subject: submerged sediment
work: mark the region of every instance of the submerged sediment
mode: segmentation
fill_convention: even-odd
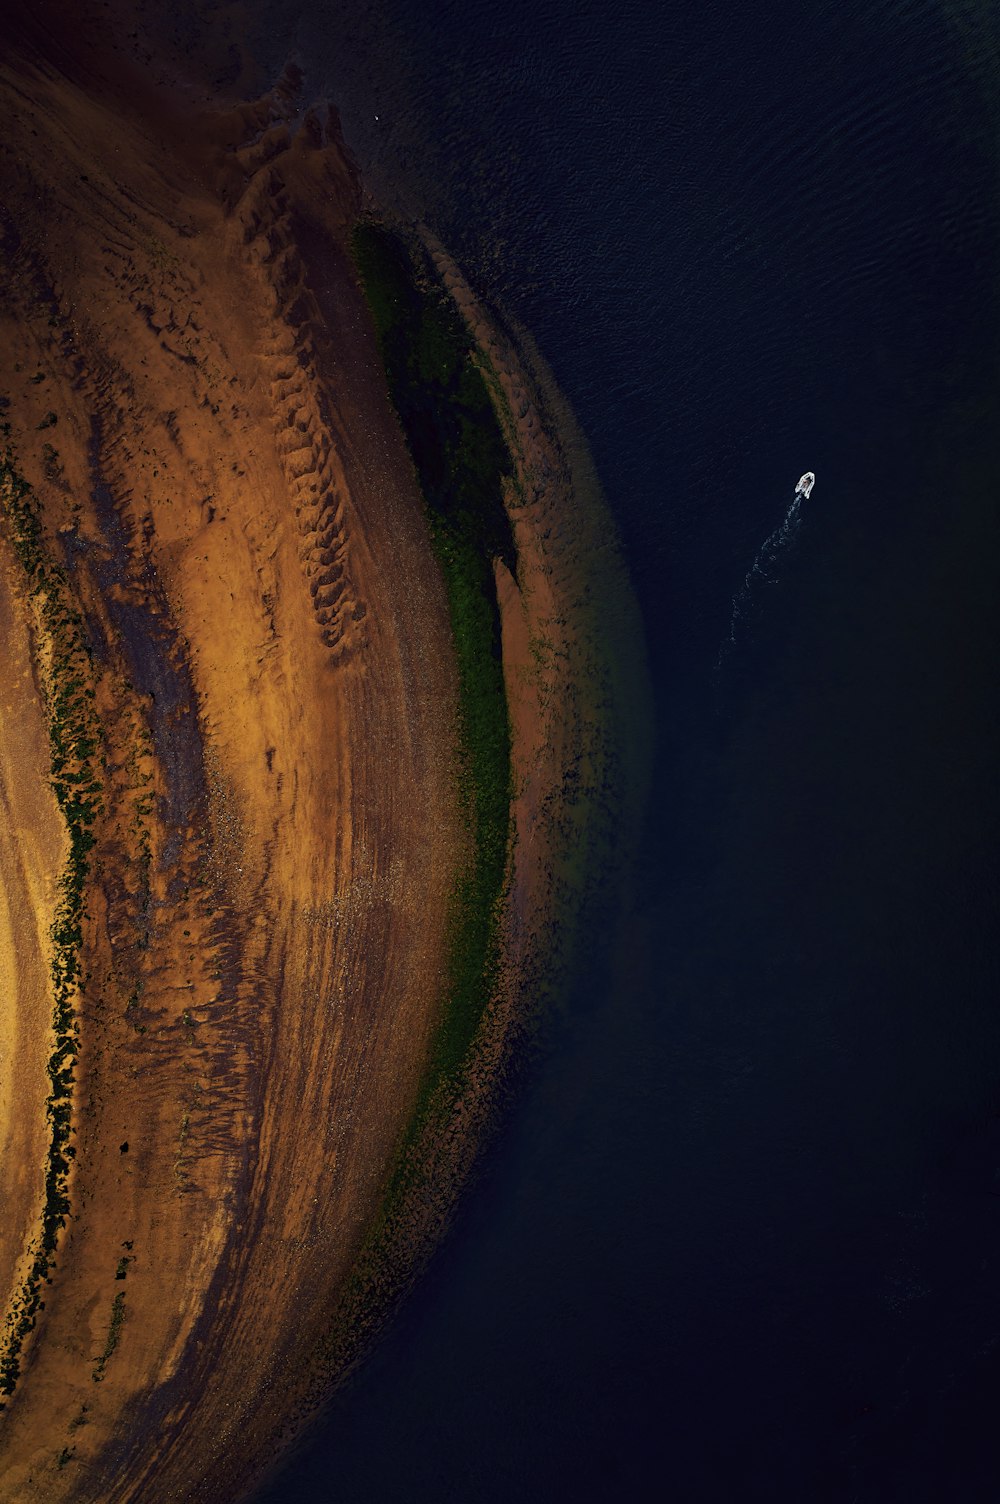
[[[262,100],[199,115],[34,36],[0,67],[11,124],[0,160],[4,412],[40,558],[59,595],[64,640],[53,656],[19,552],[17,517],[0,518],[0,609],[11,640],[6,696],[20,718],[0,722],[1,868],[9,901],[0,931],[3,964],[25,957],[5,1029],[2,1195],[13,1211],[0,1235],[0,1268],[18,1341],[3,1369],[8,1408],[0,1421],[0,1465],[11,1501],[223,1500],[239,1497],[364,1346],[438,1238],[501,1095],[522,1019],[564,970],[597,852],[610,857],[618,811],[614,656],[587,617],[596,575],[585,554],[598,520],[528,371],[437,246],[425,241],[461,358],[454,377],[490,432],[491,525],[436,514],[357,274],[350,239],[363,214],[359,182],[331,111],[302,111],[293,69]],[[51,739],[59,663],[76,728],[69,760]],[[22,1289],[40,1236],[48,1250],[28,1319]],[[55,1167],[63,1226],[45,1231],[45,1182]]]

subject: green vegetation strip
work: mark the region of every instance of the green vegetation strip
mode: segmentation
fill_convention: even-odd
[[[9,448],[0,457],[0,503],[17,557],[23,569],[41,640],[38,667],[46,703],[51,761],[51,784],[68,831],[70,845],[51,928],[54,1048],[46,1065],[51,1089],[46,1101],[49,1132],[40,1236],[31,1244],[31,1264],[7,1315],[0,1350],[0,1394],[11,1395],[20,1373],[22,1348],[42,1305],[42,1285],[50,1280],[59,1235],[69,1213],[68,1181],[75,1150],[70,1142],[72,1098],[79,1033],[75,1005],[79,991],[84,891],[94,839],[90,829],[101,807],[99,723],[95,709],[90,656],[79,612],[75,609],[64,570],[48,558],[37,499],[17,470],[13,453]]]
[[[108,1331],[105,1346],[95,1363],[92,1377],[95,1382],[102,1382],[107,1364],[117,1347],[120,1337],[121,1329],[125,1319],[125,1294],[123,1290],[114,1297]]]
[[[514,572],[517,558],[503,499],[504,481],[512,475],[511,457],[491,400],[479,352],[460,314],[437,281],[423,249],[374,222],[355,227],[352,250],[374,321],[389,390],[412,458],[426,506],[432,544],[446,588],[458,668],[459,801],[471,837],[472,859],[456,881],[450,912],[448,991],[411,1127],[397,1159],[385,1216],[410,1178],[409,1153],[433,1106],[442,1107],[459,1088],[463,1067],[481,1019],[496,990],[499,972],[499,909],[505,886],[510,826],[511,740],[502,667],[500,622],[493,565],[500,556]]]

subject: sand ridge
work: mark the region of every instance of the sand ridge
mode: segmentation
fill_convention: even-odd
[[[106,799],[88,890],[72,1219],[62,1241],[43,1319],[0,1433],[6,1497],[19,1500],[215,1498],[260,1457],[281,1414],[265,1397],[290,1389],[377,1203],[392,1148],[406,1120],[441,994],[446,900],[462,841],[452,802],[453,671],[444,602],[414,484],[342,241],[358,189],[329,119],[288,120],[289,88],[173,141],[163,120],[139,127],[96,93],[37,60],[4,71],[19,113],[3,159],[7,391],[19,463],[41,499],[51,550],[67,564],[93,646]],[[38,1160],[27,1110],[15,1122],[27,1165]],[[44,742],[36,738],[31,773],[45,794]]]
[[[51,1048],[50,945],[46,917],[55,907],[58,880],[66,855],[65,831],[48,781],[49,757],[48,735],[29,652],[30,619],[23,597],[19,566],[8,547],[0,544],[0,641],[4,643],[2,689],[0,693],[0,1041],[0,1194],[5,1232],[0,1248],[0,1299],[5,1310],[23,1273],[23,1254],[33,1236],[43,1190],[42,1171],[48,1135],[39,1105],[50,1089],[44,1066]]]

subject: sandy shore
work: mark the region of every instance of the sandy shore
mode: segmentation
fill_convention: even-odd
[[[0,1422],[0,1469],[11,1504],[237,1499],[363,1343],[438,1238],[494,1108],[525,1004],[543,994],[584,902],[589,861],[609,856],[619,697],[612,653],[589,615],[598,578],[618,584],[598,508],[580,510],[579,475],[543,420],[536,386],[441,252],[442,271],[494,369],[519,466],[512,496],[519,574],[499,579],[517,791],[504,992],[485,1021],[465,1087],[423,1145],[424,1177],[383,1244],[375,1284],[346,1283],[380,1204],[394,1148],[409,1121],[442,997],[449,895],[465,846],[454,798],[455,673],[445,601],[415,484],[345,244],[361,192],[332,117],[300,114],[291,75],[260,101],[195,117],[129,66],[33,32],[0,67],[6,127],[0,166],[3,394],[19,468],[40,500],[49,555],[65,567],[91,646],[104,801],[85,899],[71,1214],[16,1389]],[[0,1288],[16,1285],[41,1207],[48,1028],[48,929],[66,841],[49,785],[48,747],[22,579],[0,523],[0,625],[9,648],[1,687],[0,967],[17,985],[3,989],[0,1130],[4,1146]]]

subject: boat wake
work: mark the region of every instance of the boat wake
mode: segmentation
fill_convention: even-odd
[[[762,587],[775,586],[778,582],[778,565],[782,557],[793,544],[801,523],[801,503],[811,495],[815,480],[814,472],[806,472],[797,483],[793,499],[780,526],[773,531],[762,545],[745,577],[743,584],[733,597],[729,634],[720,647],[716,668],[721,669],[725,661],[737,645],[741,636],[746,634],[760,615],[759,591]]]

